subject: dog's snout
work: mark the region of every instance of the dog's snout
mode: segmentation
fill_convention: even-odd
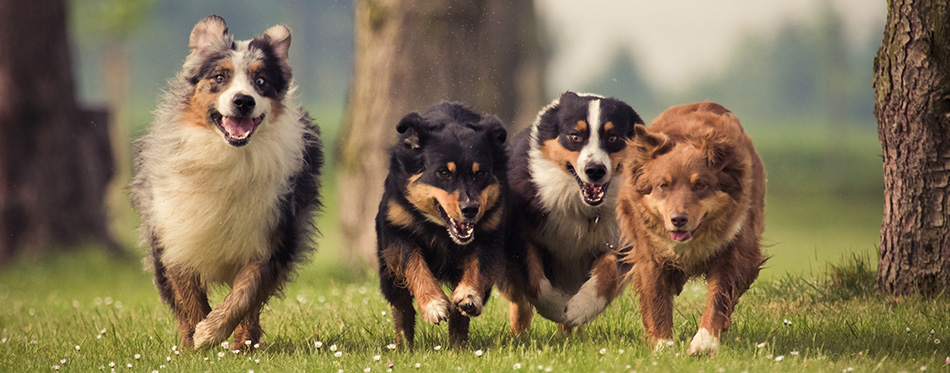
[[[473,219],[477,216],[479,211],[479,207],[477,203],[470,203],[468,204],[463,204],[460,209],[462,214],[464,218],[469,219]]]
[[[592,182],[596,182],[601,180],[605,176],[607,171],[605,165],[601,164],[591,164],[584,168],[585,173]]]
[[[670,219],[674,227],[681,228],[685,226],[689,221],[687,213],[672,213]]]
[[[256,104],[254,98],[248,95],[239,94],[234,96],[232,100],[235,109],[242,114],[249,114],[254,108]]]

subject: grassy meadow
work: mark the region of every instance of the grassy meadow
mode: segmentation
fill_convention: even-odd
[[[702,358],[685,357],[686,346],[696,329],[706,294],[702,282],[692,281],[676,302],[675,347],[655,354],[646,346],[637,308],[629,291],[579,333],[566,338],[559,336],[553,323],[536,317],[530,334],[515,339],[507,328],[507,303],[496,296],[488,304],[484,314],[473,320],[470,345],[459,349],[448,345],[447,328],[417,321],[416,349],[409,351],[388,348],[393,341],[392,318],[373,271],[342,268],[339,258],[344,255],[333,212],[337,210],[334,182],[326,181],[327,212],[318,224],[324,233],[313,262],[303,267],[283,298],[271,300],[261,319],[266,333],[261,348],[251,355],[231,353],[224,347],[198,351],[179,348],[173,318],[167,307],[160,302],[150,277],[138,260],[114,260],[94,250],[80,250],[38,258],[23,258],[0,272],[0,372],[43,371],[317,371],[321,372],[450,371],[712,372],[769,371],[947,371],[950,367],[950,301],[947,297],[894,299],[873,294],[875,250],[881,214],[879,145],[873,134],[849,134],[841,144],[828,144],[824,132],[749,129],[767,168],[769,184],[766,241],[771,258],[761,278],[742,299],[718,356]],[[827,157],[841,154],[843,168],[827,167]],[[226,292],[220,288],[211,301],[219,302]],[[144,249],[134,248],[135,257],[144,255]]]

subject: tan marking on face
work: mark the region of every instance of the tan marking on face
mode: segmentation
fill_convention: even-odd
[[[211,88],[212,82],[208,79],[202,79],[196,84],[194,93],[190,99],[183,116],[184,122],[191,125],[213,128],[214,124],[209,122],[208,114],[210,109],[214,108],[220,94],[225,91],[225,87],[219,87],[218,93],[212,93]],[[223,60],[215,69],[211,76],[215,76],[219,72],[224,72],[233,77],[233,63],[229,60]]]
[[[577,131],[582,133],[586,131],[587,131],[588,126],[587,122],[583,120],[579,120],[576,125],[576,127],[575,127]]]
[[[614,128],[614,124],[610,121],[609,121],[605,123],[603,127],[605,132],[608,131],[612,130]]]
[[[456,164],[453,162],[448,162],[447,165],[447,169],[454,174],[457,168]]]
[[[698,173],[694,173],[690,176],[689,180],[690,184],[695,184],[700,178],[700,174]]]
[[[436,207],[435,203],[438,203],[450,218],[461,221],[461,214],[459,204],[459,195],[458,191],[450,193],[440,188],[417,181],[423,174],[417,174],[409,178],[409,182],[407,188],[408,194],[407,198],[412,205],[421,212],[441,221],[441,215]]]
[[[480,165],[478,162],[474,162],[472,166],[472,169],[473,173],[477,173],[480,169]]]
[[[547,159],[555,163],[560,167],[567,163],[576,169],[576,163],[580,153],[576,151],[571,151],[565,148],[555,139],[551,139],[544,142],[541,147],[542,155]]]
[[[403,206],[391,198],[387,203],[387,213],[386,218],[391,224],[405,228],[410,228],[416,223],[412,216],[410,212],[406,210]]]

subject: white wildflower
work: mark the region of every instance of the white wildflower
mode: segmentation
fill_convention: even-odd
[[[513,369],[516,370],[518,370],[522,368],[522,364],[520,363],[516,363],[513,365]],[[948,359],[950,359],[949,357]]]
[[[319,349],[323,347],[323,342],[321,341],[316,341],[314,344],[315,348]]]
[[[335,358],[336,357],[340,357],[342,356],[342,352],[340,351],[338,351],[334,353]]]
[[[397,345],[395,344],[388,344],[386,347],[387,349],[392,350],[396,349],[397,347]]]
[[[476,357],[480,357],[484,354],[483,350],[479,349],[480,350],[476,350],[474,353]]]
[[[336,344],[333,344],[329,347],[330,351],[337,351],[338,348]]]
[[[381,355],[374,355],[373,358],[374,361],[379,361],[381,359]]]

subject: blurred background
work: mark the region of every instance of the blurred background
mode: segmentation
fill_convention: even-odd
[[[513,130],[530,124],[518,116],[532,117],[539,108],[565,90],[591,92],[619,98],[632,105],[647,122],[669,106],[704,100],[718,101],[738,115],[756,145],[768,173],[766,251],[772,256],[762,277],[778,277],[788,273],[811,273],[824,270],[828,264],[855,255],[875,258],[881,224],[883,182],[876,120],[873,115],[872,63],[881,39],[885,16],[885,3],[860,0],[792,0],[780,2],[745,0],[714,2],[696,0],[668,2],[612,0],[534,0],[531,30],[539,43],[526,58],[539,61],[540,104],[504,118]],[[78,104],[108,110],[115,161],[115,177],[106,199],[109,231],[120,249],[137,258],[147,251],[137,243],[137,220],[127,201],[126,185],[131,173],[130,141],[145,132],[166,81],[177,73],[188,52],[188,37],[195,22],[212,13],[224,17],[236,39],[249,39],[275,24],[284,23],[294,31],[290,57],[298,87],[297,97],[322,127],[328,158],[324,195],[328,207],[318,224],[323,234],[315,261],[329,268],[341,262],[354,266],[351,252],[365,250],[344,237],[340,225],[341,204],[337,179],[345,128],[354,114],[347,110],[354,73],[356,9],[360,2],[348,0],[233,1],[135,0],[67,0],[67,33]],[[379,195],[362,195],[371,207],[378,203]],[[372,266],[356,266],[370,273]]]

